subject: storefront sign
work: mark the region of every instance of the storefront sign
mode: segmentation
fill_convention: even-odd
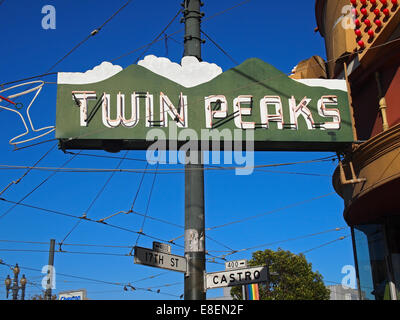
[[[248,139],[254,139],[254,150],[299,150],[332,151],[339,150],[354,141],[346,83],[339,80],[313,80],[300,82],[293,80],[270,65],[258,59],[249,59],[239,66],[211,78],[193,86],[179,84],[173,75],[158,73],[147,66],[133,65],[123,69],[106,63],[108,75],[95,69],[77,77],[73,74],[60,73],[58,86],[56,136],[64,149],[107,149],[107,145],[113,144],[116,149],[146,149],[157,140],[167,140],[166,149],[173,150],[190,140],[202,143],[203,150],[219,143],[222,151],[231,142],[242,142]]]

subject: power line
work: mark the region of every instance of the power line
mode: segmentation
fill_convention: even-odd
[[[217,43],[209,36],[202,30],[201,29],[201,33],[206,36],[206,38],[210,41],[225,55],[236,65],[239,65],[239,62],[238,62],[229,54]]]
[[[0,220],[4,218],[6,216],[12,211],[13,211],[16,206],[20,204],[37,190],[48,181],[53,177],[60,171],[56,170],[45,179],[43,180],[34,188],[18,201],[15,205],[10,208],[4,213],[0,216]],[[73,156],[65,162],[64,163],[61,168],[62,168],[69,164],[76,156]],[[34,169],[35,167],[31,168]],[[52,150],[51,148],[50,152]],[[45,157],[47,155],[46,153]]]
[[[259,172],[274,173],[279,174],[298,175],[310,176],[319,177],[332,177],[332,175],[324,174],[313,173],[305,172],[300,172],[282,171],[277,171],[261,169],[255,169],[253,170]],[[209,165],[205,167],[209,167],[222,168],[224,167],[213,165]],[[333,160],[335,160],[334,158]],[[328,161],[330,161],[329,159]]]
[[[65,248],[67,246],[90,247],[108,248],[116,248],[127,249],[131,247],[131,246],[113,245],[108,245],[90,244],[78,244],[64,243],[62,244]]]
[[[0,196],[13,185],[15,185],[21,182],[21,180],[27,176],[32,170],[32,169],[28,169],[18,180],[10,182],[7,187],[0,192]],[[33,165],[33,168],[34,168],[54,149],[57,144],[55,144]]]
[[[175,295],[167,293],[161,292],[161,290],[153,291],[152,288],[145,288],[133,287],[131,284],[136,282],[125,283],[106,281],[104,280],[96,279],[85,277],[73,275],[66,274],[58,272],[57,271],[57,276],[60,276],[70,278],[78,279],[92,282],[97,283],[109,285],[123,287],[124,291],[128,287],[130,287],[133,291],[138,290],[142,291],[146,291],[154,293],[167,295],[176,297],[180,297],[177,295]],[[20,269],[42,273],[42,270],[34,268],[19,265]],[[0,263],[10,268],[14,267],[4,262]],[[174,285],[172,284],[166,284],[168,285],[163,285],[158,288]],[[152,279],[156,276],[151,276],[153,277],[148,277],[148,279]],[[138,280],[138,281],[142,281],[145,279],[140,279],[142,280]]]
[[[176,19],[183,10],[181,8],[168,24],[159,34],[152,42],[147,45],[145,49],[142,53],[136,60],[134,64],[138,64],[136,63],[144,56],[154,43],[158,42],[162,35],[164,35],[166,31]],[[165,38],[167,38],[166,36]]]
[[[101,26],[94,30],[85,38],[74,47],[65,55],[54,64],[47,72],[49,72],[52,70],[69,56],[87,41],[91,38],[98,34],[110,21],[114,19],[116,15],[117,15],[126,7],[133,1],[129,0],[121,7],[109,18],[104,22]]]
[[[182,11],[182,8],[177,14],[168,24],[163,30],[163,32],[158,35],[153,41],[135,49],[128,52],[114,59],[113,59],[109,61],[113,63],[116,61],[131,55],[143,49],[145,49],[144,50],[140,56],[136,59],[136,63],[138,62],[143,55],[147,52],[150,47],[156,43],[169,37],[168,35],[165,35],[165,37],[160,39],[160,38],[170,26],[177,17]],[[172,34],[172,35],[181,32],[182,30],[179,31]]]
[[[211,16],[207,18],[204,18],[203,21],[204,22],[211,20],[232,10],[237,8],[252,1],[253,0],[247,0],[240,2],[235,5],[224,10],[214,14]]]
[[[0,84],[0,88],[1,87],[13,84],[30,80],[43,77],[57,74],[57,72],[49,72],[51,71],[58,65],[63,61],[87,41],[98,33],[125,8],[134,0],[129,0],[121,7],[111,16],[99,27],[91,32],[91,33],[80,42],[76,45],[66,54],[61,58],[53,65],[49,68],[47,72],[43,74],[30,77],[5,83]],[[3,2],[6,0],[2,0]]]
[[[342,230],[346,229],[345,227],[341,227],[339,228],[331,229],[315,233],[310,234],[282,240],[272,242],[254,246],[238,250],[235,250],[230,253],[227,254],[220,257],[225,257],[244,252],[260,248],[263,248],[273,246],[279,244],[295,241],[301,240],[329,233],[342,231]]]
[[[75,243],[77,244],[69,243],[63,243],[63,246],[69,246],[88,247],[107,248],[125,248],[123,249],[131,248],[131,246],[113,245],[109,245],[89,244],[81,244]],[[9,243],[22,244],[41,245],[48,245],[48,242],[30,241],[10,240],[0,240],[0,243]]]
[[[184,31],[184,27],[168,35],[165,35],[165,37],[161,38],[160,37],[156,40],[154,40],[150,43],[142,46],[126,53],[112,60],[110,60],[110,62],[114,62],[130,55],[131,55],[136,52],[142,50],[140,49],[145,49],[149,46],[154,44],[158,42],[172,37],[173,35],[178,34]],[[210,18],[203,19],[203,22],[211,20],[215,18],[220,15],[224,14],[252,0],[246,0],[226,9],[215,14],[209,17]]]
[[[172,226],[173,226],[177,228],[184,228],[184,227],[175,223],[165,220],[155,217],[147,215],[147,219],[149,219],[155,221]],[[123,211],[119,213],[123,213],[128,214],[130,213],[143,217],[145,216],[145,214],[134,211],[130,211],[126,212]]]
[[[350,235],[346,235],[348,236],[344,236],[337,239],[323,244],[308,250],[301,252],[301,254],[305,254],[310,252],[313,251],[314,251],[323,247],[325,247],[332,244],[340,241],[345,240],[345,239],[350,237]]]
[[[132,247],[133,246],[127,245],[121,245],[99,244],[89,244],[69,243],[62,243],[62,247],[81,247],[96,248],[117,249],[131,249]],[[20,244],[37,245],[48,245],[48,242],[23,241],[17,240],[0,240],[0,243]],[[222,251],[212,250],[207,250],[210,252],[231,252],[235,250],[229,248],[229,250]],[[36,252],[48,252],[48,250],[39,250]],[[4,250],[8,250],[12,251],[12,249],[2,249]],[[62,250],[58,251],[61,252],[65,252]],[[57,243],[57,245],[60,245],[61,243]]]
[[[99,222],[103,222],[116,216],[121,214],[125,214],[127,215],[132,213],[133,214],[141,216],[145,218],[160,222],[166,224],[174,226],[174,227],[183,228],[183,227],[174,223],[162,219],[149,216],[147,212],[144,214],[137,212],[133,210],[142,186],[147,170],[143,171],[141,179],[136,193],[131,206],[130,210],[126,211],[121,211],[114,213],[111,215],[106,217],[99,220]],[[148,168],[149,164],[147,161],[146,165],[146,169]]]
[[[50,139],[48,140],[42,141],[35,143],[22,147],[16,147],[15,146],[14,151],[18,151],[30,148],[35,146],[40,145],[51,142],[56,141],[58,142],[58,139]]]
[[[56,250],[53,252],[58,253],[67,254],[88,255],[93,255],[110,256],[114,256],[129,257],[129,255],[127,254],[108,253],[102,252],[90,252],[74,251]],[[34,253],[48,253],[48,250],[30,249],[8,249],[0,248],[0,252],[13,252]]]
[[[336,194],[335,192],[330,192],[332,193],[325,194],[320,196],[305,200],[290,204],[283,207],[277,209],[271,210],[267,212],[249,217],[242,219],[230,222],[216,226],[205,229],[208,231],[218,229],[236,224],[244,222],[258,218],[268,215],[272,214],[286,210],[306,204],[314,201],[329,197]]]
[[[214,242],[219,245],[227,249],[231,252],[236,251],[234,250],[230,247],[226,245],[219,241],[215,240],[215,239],[210,237],[206,235],[206,239],[211,240],[213,242]]]
[[[298,172],[278,171],[265,170],[261,169],[256,169],[256,171],[261,172],[274,173],[278,174],[299,175],[309,176],[322,177],[331,177],[331,175],[323,174],[312,173]],[[99,158],[112,159],[122,159],[122,157],[104,155],[86,154],[81,153],[79,156],[83,156]],[[132,158],[127,158],[124,160],[131,161],[144,162],[148,162],[148,161],[144,159]],[[211,165],[209,165],[205,167],[214,167],[223,168],[223,167]],[[70,154],[77,154],[75,153],[66,151],[65,153]]]
[[[0,84],[0,87],[2,87],[14,84],[21,82],[23,82],[35,79],[44,77],[53,75],[57,75],[57,72],[49,72],[51,73],[47,73],[39,75],[33,76],[26,78],[21,79],[9,82]]]
[[[115,156],[103,155],[90,154],[82,153],[78,154],[73,152],[67,151],[64,153],[75,155],[75,154],[80,156],[100,158],[111,159],[122,159],[124,158],[122,157]],[[127,157],[123,159],[125,160],[129,161],[146,162],[148,161],[144,159],[131,158]]]
[[[41,207],[31,205],[24,203],[19,203],[9,200],[2,198],[0,198],[0,202],[1,201],[8,203],[15,204],[19,206],[37,210],[41,212],[45,212],[48,213],[67,217],[75,219],[84,219],[84,220],[89,222],[103,225],[112,228],[117,229],[131,233],[138,234],[139,234],[139,232],[123,227],[103,222],[96,221],[86,217],[80,217],[67,213],[55,210],[43,208]],[[157,237],[146,234],[142,232],[141,235],[157,241],[163,242],[167,243],[168,241]],[[169,242],[178,247],[184,247],[182,246],[172,242]]]
[[[88,207],[84,213],[85,216],[87,216],[89,212],[92,208],[103,192],[114,176],[116,172],[112,172],[111,174],[104,184],[100,189]],[[64,242],[80,224],[83,220],[84,219],[80,219],[67,234],[63,240],[61,241],[60,248]],[[120,168],[122,164],[129,152],[130,151],[126,151],[124,156],[119,162],[116,167],[116,169]]]
[[[5,243],[10,243],[27,244],[31,244],[44,245],[48,245],[48,242],[42,242],[26,241],[10,240],[0,240],[0,242]]]
[[[83,44],[90,38],[95,35],[123,9],[133,0],[130,0],[122,7],[115,13],[100,27],[91,32],[91,34],[78,44],[62,58],[55,64],[49,69],[51,70],[57,65],[67,58],[71,53],[77,49]],[[146,49],[150,47],[154,44],[165,39],[159,37],[153,41],[135,49],[118,57],[109,62],[114,62],[132,54],[143,49],[147,51]],[[48,73],[33,76],[5,83],[0,84],[0,87],[6,86],[8,85],[26,81],[47,76],[59,74],[56,72],[46,72]],[[246,0],[235,5],[231,7],[217,13],[209,17],[204,19],[203,22],[211,20],[234,9],[251,1],[252,0]],[[169,35],[166,35],[167,38],[171,38],[174,35],[183,32],[184,28],[183,28]],[[2,0],[3,2],[6,0]]]
[[[96,173],[113,172],[140,173],[145,171],[148,172],[160,171],[163,172],[182,172],[186,170],[181,168],[169,169],[127,169],[122,169],[88,168],[65,168],[43,167],[15,166],[17,165],[0,165],[0,169],[18,170],[21,169],[29,169],[41,171],[59,171],[67,173]],[[289,163],[269,164],[264,165],[250,166],[246,167],[246,169],[258,169],[276,167],[289,166],[303,164],[307,164],[319,162],[325,162],[334,160],[337,156],[332,156],[314,160],[294,162]],[[227,167],[215,167],[195,168],[191,168],[191,170],[218,171],[230,171],[244,168],[240,167],[234,166]]]
[[[142,175],[138,188],[132,203],[130,210],[130,212],[133,212],[134,207],[138,198],[139,193],[143,183],[149,164],[147,161],[146,165],[145,170]]]
[[[137,237],[135,246],[137,246],[138,242],[140,238],[140,233],[143,232],[144,227],[145,223],[148,213],[151,200],[155,184],[157,176],[157,170],[156,171],[154,174],[153,180],[150,191],[146,207],[145,215],[142,222],[140,230],[140,232]],[[157,169],[159,165],[157,163]],[[134,249],[133,247],[132,250]]]
[[[296,237],[262,244],[238,250],[234,250],[227,247],[229,253],[222,256],[225,258],[232,255],[260,248],[267,247],[288,242],[296,241],[318,236],[329,233],[342,231],[347,227],[340,227],[338,228],[330,229],[314,233]],[[125,249],[130,248],[132,246],[112,245],[88,244],[67,244],[63,243],[64,247],[68,246],[83,247],[109,248]],[[24,241],[9,240],[0,240],[0,243],[7,243],[28,244],[45,245],[49,244],[46,242]],[[47,252],[47,250],[25,250],[28,252]],[[224,245],[213,239],[209,239],[211,240],[224,246]],[[75,252],[62,251],[58,252],[74,253]],[[1,249],[0,251],[6,251],[9,249]],[[14,251],[12,248],[8,251]],[[23,250],[16,250],[19,251],[25,251]]]

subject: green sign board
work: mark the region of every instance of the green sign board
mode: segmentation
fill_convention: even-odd
[[[152,65],[132,65],[124,69],[115,67],[108,75],[95,69],[85,74],[59,74],[57,105],[56,136],[63,149],[102,149],[114,151],[135,149],[144,151],[157,141],[165,143],[165,150],[177,149],[189,141],[202,145],[202,150],[211,150],[213,146],[219,145],[221,150],[230,149],[229,145],[254,141],[254,151],[282,150],[325,151],[337,151],[352,143],[354,139],[346,82],[339,80],[312,80],[296,81],[262,60],[253,58],[232,69],[212,75],[209,79],[196,81],[198,77],[206,76],[206,69],[188,71],[187,78],[192,85],[179,81],[179,65],[173,64],[176,71],[167,72],[165,65],[158,69]],[[110,69],[114,66],[102,64]]]

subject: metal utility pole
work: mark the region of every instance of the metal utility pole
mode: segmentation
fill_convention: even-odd
[[[54,268],[54,262],[55,244],[55,240],[51,238],[50,243],[49,257],[48,268],[48,273],[47,286],[45,294],[45,300],[51,300],[52,298],[52,293]]]
[[[184,48],[184,56],[195,56],[200,61],[202,60],[201,55],[201,45],[203,41],[201,38],[201,20],[204,14],[200,12],[200,8],[205,4],[199,0],[185,0],[182,4],[184,8],[184,18],[183,18],[185,25]]]
[[[204,171],[202,151],[198,149],[196,150],[190,150],[186,156],[187,162],[185,169],[185,256],[188,264],[185,279],[184,294],[185,300],[205,300],[206,296],[204,283],[205,265],[205,222],[204,199]],[[203,4],[200,0],[186,0],[181,4],[184,8],[185,37],[184,38],[184,56],[194,56],[201,62],[201,46],[202,42],[200,29],[202,14],[199,10]],[[190,159],[198,159],[196,161]]]

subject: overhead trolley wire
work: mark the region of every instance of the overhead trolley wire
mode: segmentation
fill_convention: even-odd
[[[141,227],[138,235],[136,240],[135,247],[136,247],[139,241],[141,234],[143,231],[144,227],[147,217],[150,205],[156,180],[157,176],[157,172],[159,165],[157,162],[157,167],[155,172],[154,175],[150,191],[146,206],[145,215],[142,221]],[[132,247],[132,250],[134,250],[134,247]],[[132,254],[132,251],[131,252]]]
[[[339,227],[341,228],[336,228],[305,235],[291,238],[288,239],[275,241],[254,246],[238,250],[235,250],[230,253],[220,256],[225,258],[234,255],[240,253],[257,249],[262,248],[266,248],[279,244],[296,241],[305,239],[322,235],[334,232],[338,232],[343,230],[347,228],[345,227]]]
[[[98,158],[113,159],[122,159],[124,158],[122,157],[115,156],[103,155],[90,154],[84,153],[80,153],[79,156],[92,157]],[[123,159],[125,160],[129,161],[146,162],[148,161],[144,159],[133,158],[129,158],[127,157]],[[71,152],[69,151],[65,151],[65,153],[70,154],[76,154],[78,153]]]
[[[22,147],[16,147],[16,145],[13,151],[18,151],[30,148],[36,146],[51,142],[56,141],[58,141],[58,139],[50,139],[46,140],[35,143]]]
[[[122,287],[124,291],[128,291],[127,288],[128,287],[132,289],[132,291],[143,291],[172,296],[177,297],[181,296],[171,294],[169,293],[161,292],[161,290],[154,291],[153,289],[154,287],[142,288],[138,287],[134,287],[131,285],[137,282],[135,281],[128,283],[114,282],[97,279],[79,276],[66,274],[57,272],[57,276],[65,277],[70,278],[88,281],[96,283]],[[34,268],[18,265],[21,270],[26,270],[31,271],[38,272],[42,273],[42,270]],[[11,269],[14,267],[2,261],[1,265],[5,265]],[[170,283],[172,284],[167,284],[159,286],[158,288],[171,286],[176,284]],[[151,276],[153,277],[148,277],[149,280],[155,278],[155,276]],[[137,281],[138,282],[146,279],[142,279]]]
[[[201,33],[210,41],[225,55],[236,65],[239,65],[239,62],[238,62],[228,53],[217,43],[209,36],[202,30],[201,29]]]
[[[348,236],[343,236],[339,238],[329,242],[323,244],[318,246],[305,251],[301,252],[301,254],[305,254],[316,250],[327,246],[337,242],[342,241],[350,237],[350,235],[346,235]]]
[[[69,254],[84,255],[90,255],[111,256],[117,256],[126,257],[130,255],[125,254],[98,252],[82,252],[72,251],[58,250],[54,250],[55,253]],[[6,249],[0,248],[0,252],[13,252],[34,253],[48,253],[48,250],[28,249]]]
[[[104,222],[116,216],[121,214],[125,214],[127,215],[132,213],[133,214],[141,216],[145,218],[147,217],[147,218],[166,223],[173,225],[172,223],[159,219],[151,217],[150,218],[146,212],[146,214],[142,214],[137,212],[133,210],[139,195],[146,174],[146,170],[142,173],[141,181],[140,179],[139,185],[132,203],[130,210],[126,211],[119,211],[99,220],[99,222]],[[148,168],[149,164],[147,161],[146,165],[145,169],[146,169]]]
[[[129,0],[121,7],[109,18],[99,27],[94,30],[85,38],[75,46],[65,55],[54,64],[47,72],[49,72],[52,70],[69,56],[87,41],[91,38],[98,34],[108,23],[112,20],[125,8],[134,0]]]
[[[115,12],[102,24],[97,28],[90,33],[90,34],[77,44],[68,52],[54,64],[49,68],[47,72],[43,74],[25,78],[23,79],[12,81],[0,84],[0,87],[2,87],[13,84],[30,80],[43,77],[53,75],[55,75],[59,72],[51,72],[54,68],[62,62],[75,51],[91,38],[95,36],[97,34],[112,20],[124,9],[134,0],[129,0],[121,7]]]
[[[157,36],[156,38],[145,47],[145,49],[139,56],[135,61],[135,64],[145,55],[154,43],[158,42],[160,38],[162,39],[167,39],[167,35],[165,35],[165,33],[172,24],[180,14],[183,10],[184,9],[180,9],[170,22],[167,25]],[[166,36],[164,38],[161,38],[164,35]]]
[[[326,194],[301,201],[293,203],[277,209],[271,210],[267,212],[242,219],[230,222],[212,227],[207,228],[206,231],[211,231],[217,229],[218,229],[236,224],[242,223],[251,220],[276,213],[296,207],[318,200],[337,194],[335,192],[331,192],[331,193]]]
[[[273,246],[279,244],[301,240],[322,235],[334,232],[338,232],[346,229],[348,227],[337,227],[339,228],[330,229],[314,233],[296,237],[271,242],[236,250],[231,249],[227,247],[230,251],[225,251],[227,253],[218,257],[218,258],[225,259],[229,256],[260,248],[268,247]],[[113,245],[87,244],[67,244],[63,243],[63,246],[88,247],[105,248],[120,249],[124,249],[131,248],[131,246]],[[48,242],[23,241],[7,240],[0,240],[0,243],[32,244],[39,245],[48,245]],[[49,252],[46,250],[30,250],[8,249],[0,249],[0,251],[31,252]],[[102,253],[80,252],[56,251],[61,253],[92,254],[97,254],[101,255]],[[321,247],[319,246],[315,248],[303,252],[309,252],[317,249]],[[329,245],[332,241],[327,244],[321,245],[324,246]],[[125,254],[120,254],[120,256],[128,256]],[[342,240],[347,237],[338,238]],[[333,242],[339,241],[338,239]],[[106,255],[108,253],[103,253]],[[220,244],[224,246],[226,245]]]
[[[87,217],[87,215],[101,195],[116,173],[114,172],[113,171],[104,184],[100,189],[94,198],[91,202],[88,207],[84,213],[84,217]],[[67,234],[61,242],[60,245],[60,249],[62,245],[72,233],[81,223],[84,219],[80,219]],[[122,164],[129,152],[130,151],[126,151],[124,156],[119,162],[116,167],[116,169],[120,168]]]
[[[0,198],[0,201],[17,205],[19,206],[37,210],[41,212],[45,212],[48,213],[67,217],[75,219],[82,219],[89,222],[103,225],[112,228],[131,233],[137,234],[162,243],[170,243],[179,248],[184,248],[184,246],[176,243],[172,241],[170,241],[144,233],[145,232],[136,231],[120,226],[94,220],[87,217],[80,217],[69,213],[63,212],[57,210],[49,209],[24,203],[18,203],[4,198]],[[206,254],[212,257],[219,258],[214,255],[208,253]]]
[[[29,192],[17,202],[10,208],[4,213],[0,216],[0,220],[2,219],[15,209],[15,207],[19,205],[26,199],[31,195],[43,185],[58,173],[59,171],[56,170],[46,178],[43,180],[37,185]],[[64,163],[61,168],[69,164],[76,156],[73,156],[65,162]]]
[[[156,39],[149,43],[133,50],[126,53],[112,60],[110,60],[110,62],[114,62],[121,59],[133,54],[142,49],[145,49],[160,41],[170,38],[174,35],[178,34],[184,31],[185,29],[186,28],[182,28],[170,34],[163,37],[161,37],[165,32],[167,28],[165,28],[163,33],[160,33],[160,34]],[[220,15],[224,14],[252,0],[246,0],[226,9],[215,14],[207,18],[203,19],[203,21],[208,21],[213,19]],[[179,14],[182,10],[178,13],[179,16]],[[176,18],[172,19],[175,20]]]
[[[49,72],[51,73],[47,73],[39,75],[33,76],[26,78],[21,79],[13,81],[0,84],[0,87],[2,87],[14,84],[31,80],[48,76],[52,75],[56,75],[58,73],[56,72]]]
[[[29,169],[43,171],[56,171],[72,173],[91,173],[114,172],[140,173],[145,171],[148,172],[153,172],[157,169],[122,169],[88,168],[65,168],[43,167],[15,166],[17,165],[0,165],[0,169],[18,170],[19,169]],[[246,167],[246,169],[256,169],[276,167],[288,166],[313,163],[320,162],[324,162],[331,161],[337,159],[336,155],[312,160],[293,162],[261,165],[251,166]],[[190,168],[190,170],[217,171],[228,171],[240,169],[243,169],[243,167],[232,166],[228,167],[214,167],[194,168]],[[171,169],[163,169],[158,168],[157,171],[160,172],[174,172],[185,171],[186,169],[179,168]]]
[[[300,175],[308,176],[323,177],[331,177],[331,175],[323,174],[312,173],[298,172],[276,171],[260,169],[255,169],[256,171],[261,172],[274,173],[279,174]],[[79,156],[83,156],[99,158],[112,159],[120,159],[123,157],[113,156],[104,155],[88,154],[80,153]],[[146,162],[148,161],[144,159],[132,158],[126,158],[125,160],[129,161]],[[222,168],[224,167],[213,165],[206,165],[206,167],[215,167]],[[75,154],[77,153],[67,151],[64,153],[71,154]],[[335,160],[336,156],[335,159],[333,156],[332,160]],[[178,173],[185,173],[183,172],[175,172]],[[158,174],[163,174],[159,172],[158,172]]]
[[[206,22],[210,20],[215,19],[215,18],[228,12],[239,7],[248,3],[253,0],[246,0],[236,4],[233,6],[221,11],[214,14],[209,17],[204,18],[203,21],[204,22]]]
[[[139,234],[139,232],[123,227],[103,222],[100,222],[86,217],[86,218],[73,215],[73,214],[68,213],[50,209],[48,209],[24,203],[18,203],[4,198],[0,198],[0,201],[17,205],[19,206],[37,210],[41,212],[45,212],[48,213],[67,217],[75,219],[83,219],[89,222],[103,225],[112,228],[117,229],[131,233],[138,234]],[[163,242],[167,243],[169,241],[162,239],[143,233],[141,233],[141,235],[157,241]],[[175,243],[171,243],[174,245],[178,247],[184,247]]]
[[[137,191],[134,198],[129,212],[133,212],[134,207],[138,198],[142,185],[147,171],[145,170],[142,175]],[[147,161],[145,169],[147,169],[149,165],[149,164]]]
[[[7,187],[0,192],[0,196],[13,185],[19,184],[23,178],[24,179],[32,170],[33,169],[28,169],[18,180],[10,182]],[[34,168],[55,148],[57,144],[55,144],[34,164],[32,168]]]
[[[62,246],[65,247],[80,247],[95,248],[116,249],[130,249],[133,247],[129,245],[125,245],[95,244],[90,244],[68,243],[63,243]],[[21,244],[31,245],[48,246],[48,242],[23,241],[15,240],[0,240],[0,243]],[[209,252],[230,252],[234,251],[233,249],[229,249],[229,250],[220,251],[216,250],[206,250]],[[37,252],[48,252],[48,250],[41,250]],[[60,245],[62,243],[56,243],[56,245]],[[58,251],[61,252],[68,252],[66,251]],[[5,249],[3,250],[7,250],[9,249]],[[12,249],[9,250],[12,251]]]
[[[169,36],[165,34],[167,30],[172,24],[176,19],[182,11],[182,9],[181,8],[178,12],[162,31],[159,34],[153,41],[133,50],[126,53],[114,59],[110,60],[112,63],[116,61],[131,55],[143,49],[144,50],[138,57],[135,61],[135,64],[144,56],[151,47],[153,45],[158,42],[162,40],[168,39]],[[180,30],[179,32],[176,32],[173,34],[181,32]],[[164,35],[163,39],[161,37]]]
[[[160,239],[155,238],[157,237],[150,236],[142,232],[135,231],[125,228],[113,225],[100,221],[93,220],[86,217],[79,217],[71,214],[49,209],[39,207],[23,203],[18,203],[4,198],[0,198],[0,201],[13,204],[24,207],[55,214],[77,219],[83,219],[90,222],[99,224],[103,224],[107,226],[131,232],[132,233],[138,234],[167,243],[171,243],[177,246],[180,246],[172,241]],[[226,227],[231,225],[241,223],[250,220],[289,209],[295,207],[299,206],[303,204],[318,200],[335,194],[334,192],[306,200],[282,207],[274,210],[269,211],[265,213],[242,219],[235,221],[212,227],[206,229],[206,231],[209,231]]]

